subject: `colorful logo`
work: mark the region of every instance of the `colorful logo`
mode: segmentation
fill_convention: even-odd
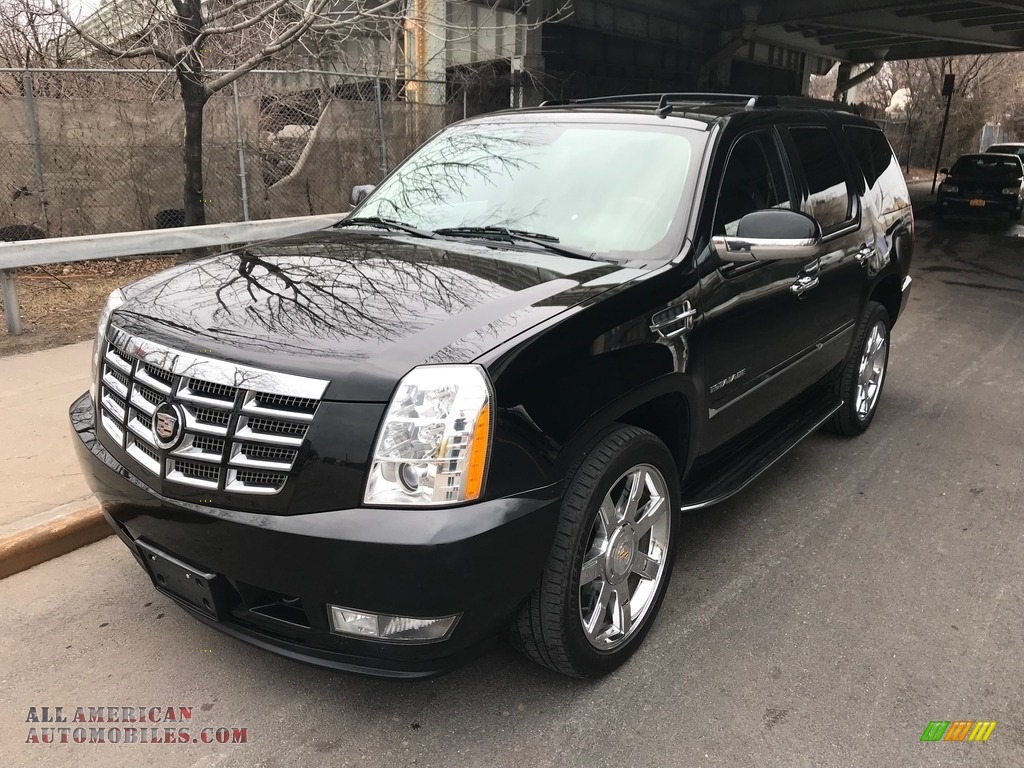
[[[960,741],[984,742],[988,740],[996,725],[997,721],[930,721],[921,736],[919,741],[926,742],[949,741]]]

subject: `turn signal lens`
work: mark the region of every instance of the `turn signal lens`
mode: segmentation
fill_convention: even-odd
[[[482,369],[474,365],[420,366],[405,376],[398,385],[383,421],[375,448],[363,503],[377,505],[430,506],[474,501],[481,496],[486,476],[492,428],[492,396],[490,382]]]
[[[487,460],[490,431],[490,410],[489,405],[485,405],[481,410],[475,425],[470,445],[469,458],[465,487],[466,500],[479,498],[482,489]]]

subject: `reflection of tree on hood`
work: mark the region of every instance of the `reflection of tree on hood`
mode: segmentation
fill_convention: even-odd
[[[219,336],[237,335],[257,344],[261,330],[293,340],[293,348],[303,350],[302,338],[359,338],[382,344],[407,336],[419,318],[427,326],[430,316],[453,316],[504,295],[559,275],[548,270],[443,251],[406,242],[365,237],[346,235],[327,236],[307,244],[256,247],[186,265],[169,274],[143,280],[132,298],[146,304],[159,305],[166,322],[188,328],[215,327]],[[504,321],[497,321],[474,331],[483,334],[495,333]],[[194,295],[208,295],[217,304],[196,305]]]

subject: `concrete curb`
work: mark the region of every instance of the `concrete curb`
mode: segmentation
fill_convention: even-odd
[[[113,534],[98,505],[93,503],[67,511],[62,510],[43,522],[6,533],[0,532],[0,579],[60,556]]]

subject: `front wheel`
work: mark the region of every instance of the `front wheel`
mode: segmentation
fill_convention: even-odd
[[[891,323],[887,310],[878,302],[869,302],[862,320],[858,328],[852,355],[837,374],[834,384],[836,394],[843,398],[843,405],[827,425],[830,430],[838,434],[853,436],[863,433],[871,424],[879,403],[887,369]]]
[[[511,628],[512,643],[534,661],[566,675],[583,678],[598,677],[618,667],[633,654],[652,625],[667,588],[675,552],[674,524],[680,498],[675,463],[665,444],[648,431],[623,425],[605,434],[581,461],[571,478],[563,498],[556,537],[540,585],[528,599]]]

